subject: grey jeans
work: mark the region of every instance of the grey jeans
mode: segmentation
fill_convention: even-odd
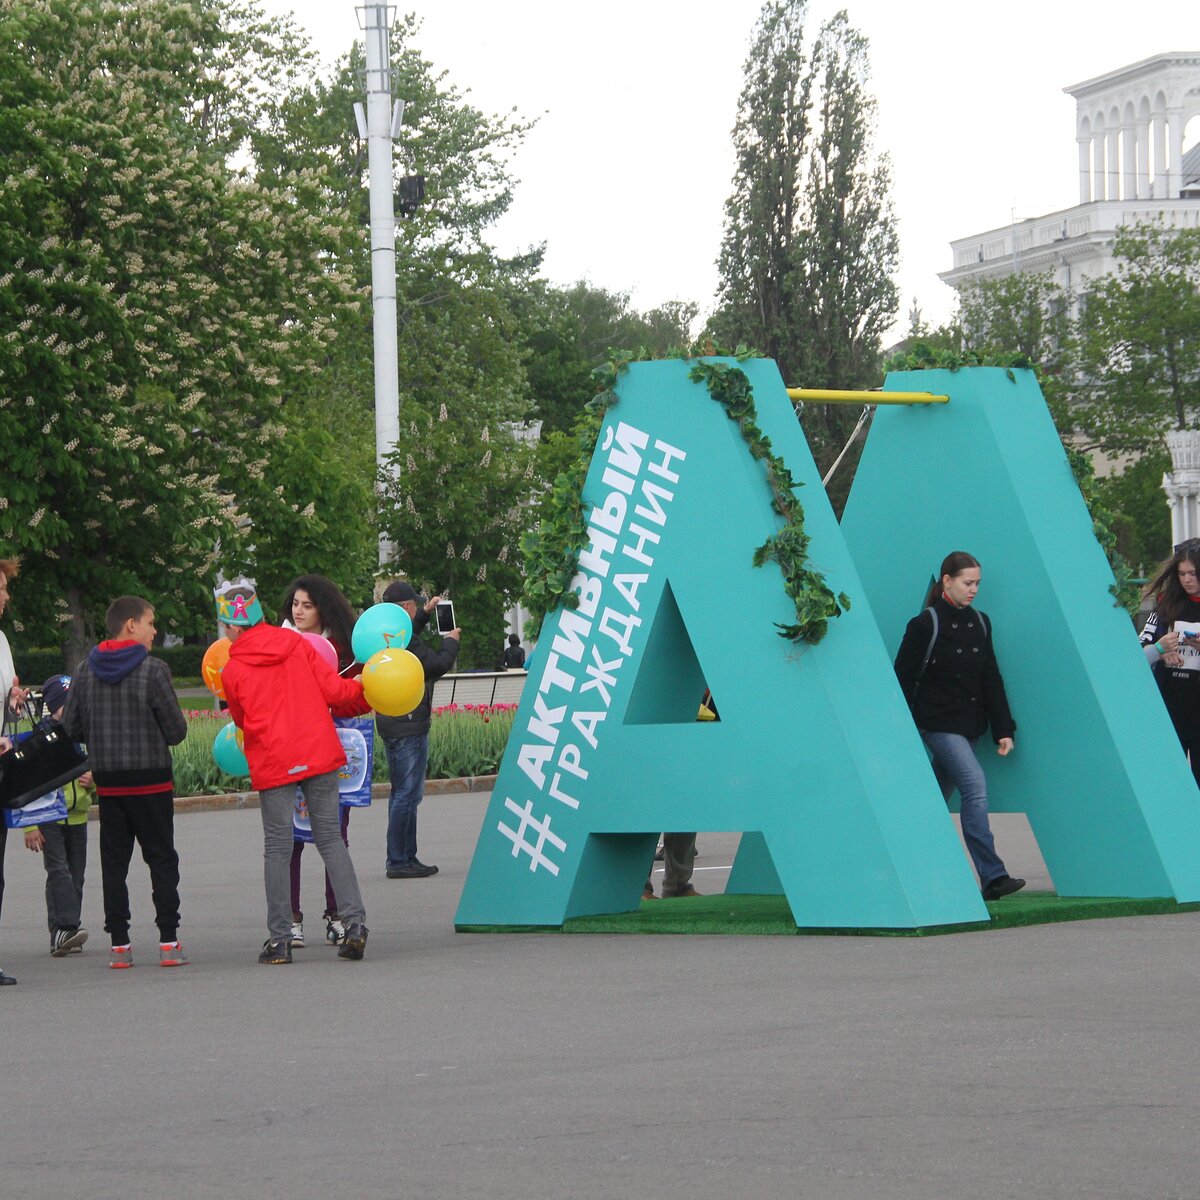
[[[323,861],[338,900],[340,915],[346,926],[365,923],[365,911],[353,863],[340,834],[339,796],[336,772],[330,772],[300,781],[311,823],[314,843]],[[264,874],[269,935],[272,940],[287,938],[291,931],[290,867],[293,848],[293,816],[296,784],[263,790],[260,794],[260,808],[264,833]]]
[[[42,826],[44,840],[43,859],[46,872],[46,898],[49,930],[52,935],[59,929],[74,930],[80,928],[82,899],[87,853],[88,825],[84,824],[70,825],[63,821]]]

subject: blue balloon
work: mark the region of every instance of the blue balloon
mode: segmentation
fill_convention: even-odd
[[[250,775],[248,762],[242,748],[237,741],[238,729],[232,722],[223,726],[216,735],[212,750],[213,756],[219,768],[227,774],[236,777],[241,777]]]
[[[352,649],[356,660],[363,663],[380,651],[390,649],[405,649],[412,635],[412,621],[407,611],[399,605],[392,603],[379,603],[365,610],[356,623],[352,635]]]

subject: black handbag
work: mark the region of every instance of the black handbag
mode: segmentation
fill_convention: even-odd
[[[33,731],[0,756],[0,808],[21,808],[84,774],[89,768],[88,758],[67,735],[60,724],[47,720],[34,725]]]

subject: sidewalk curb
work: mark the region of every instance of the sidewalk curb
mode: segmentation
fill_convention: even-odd
[[[250,809],[258,809],[259,797],[256,790],[218,795],[205,795],[174,798],[174,810],[177,815],[189,813]],[[491,791],[494,786],[496,775],[449,779],[429,779],[425,781],[424,795],[430,796]],[[377,783],[372,786],[372,800],[385,799],[390,795],[390,785]],[[93,806],[89,816],[93,819],[98,819],[98,806]]]

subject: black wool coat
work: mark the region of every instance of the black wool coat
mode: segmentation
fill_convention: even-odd
[[[894,664],[897,676],[918,728],[923,731],[956,733],[969,738],[979,737],[990,727],[994,742],[1013,735],[1016,729],[994,651],[990,621],[971,606],[958,610],[942,597],[935,602],[938,619],[938,636],[923,677],[920,668],[933,634],[933,620],[927,609],[909,622]]]

